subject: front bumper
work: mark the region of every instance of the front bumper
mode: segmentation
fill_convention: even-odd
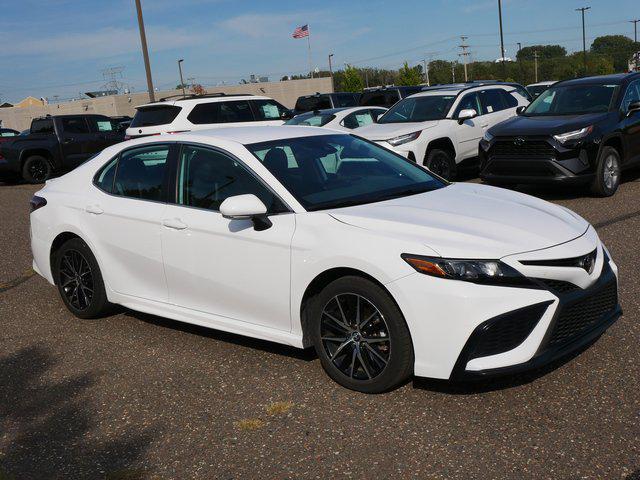
[[[443,379],[480,378],[534,368],[574,351],[600,334],[621,315],[617,297],[617,266],[609,259],[605,260],[604,250],[594,230],[590,228],[584,235],[572,241],[545,250],[504,257],[502,261],[514,267],[530,278],[544,278],[546,283],[537,288],[520,288],[482,285],[459,281],[439,279],[416,273],[386,285],[402,311],[412,336],[415,357],[414,372],[416,376]],[[616,289],[603,313],[584,328],[560,341],[552,337],[563,315],[570,314],[582,318],[578,307],[578,313],[572,310],[573,306],[594,297],[605,285]],[[590,252],[597,248],[596,264],[591,275],[579,268],[526,266],[518,260],[569,258]],[[512,317],[506,325],[519,331],[494,331],[498,344],[485,341],[483,348],[476,349],[477,332],[490,323],[503,317]],[[553,281],[569,283],[575,287],[572,293],[561,292],[550,286]]]
[[[597,159],[598,145],[591,142],[579,143],[566,148],[551,138],[526,137],[521,145],[515,145],[516,138],[505,138],[493,139],[490,143],[483,139],[480,143],[479,153],[480,159],[480,179],[495,184],[506,183],[539,184],[585,184],[590,182],[595,174],[594,166]]]

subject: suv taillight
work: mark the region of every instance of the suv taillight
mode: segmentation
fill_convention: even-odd
[[[31,199],[30,202],[30,211],[33,212],[47,205],[47,202],[45,198],[34,195]]]

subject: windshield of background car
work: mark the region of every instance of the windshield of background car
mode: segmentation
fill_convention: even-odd
[[[393,106],[382,116],[377,120],[381,124],[388,123],[421,122],[433,120],[437,120],[445,118],[455,100],[456,95],[428,95],[430,96],[410,97],[406,98]]]
[[[159,105],[157,106],[141,107],[137,109],[136,113],[129,127],[142,127],[164,125],[171,123],[177,116],[181,109],[180,107],[169,105]]]
[[[278,140],[247,145],[247,149],[256,156],[273,175],[282,183],[304,208],[310,211],[329,209],[376,202],[427,192],[444,187],[447,183],[434,177],[426,170],[398,155],[374,144],[351,135],[331,134]]]
[[[605,112],[610,109],[611,103],[618,86],[614,84],[584,84],[580,85],[571,85],[554,87],[552,86],[539,95],[528,107],[523,114],[527,116],[550,115],[574,115]]]
[[[299,115],[285,122],[285,125],[292,125],[315,126],[323,126],[325,125],[335,118],[335,115],[325,114],[314,114],[310,115],[302,114],[304,115]]]

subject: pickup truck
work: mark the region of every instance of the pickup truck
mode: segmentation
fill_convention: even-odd
[[[124,133],[117,131],[111,119],[107,116],[91,114],[63,115],[47,116],[33,119],[28,135],[17,136],[0,144],[0,176],[20,176],[27,182],[36,184],[45,182],[52,174],[73,169],[101,150],[124,139]]]

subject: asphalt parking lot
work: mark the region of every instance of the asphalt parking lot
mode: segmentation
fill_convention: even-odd
[[[593,223],[621,269],[620,294],[624,315],[601,339],[577,356],[538,372],[475,385],[452,385],[442,382],[416,380],[389,394],[370,396],[349,391],[330,381],[312,353],[126,311],[98,321],[81,321],[68,314],[55,289],[30,271],[28,200],[38,187],[0,184],[1,225],[0,290],[0,479],[107,478],[111,479],[218,478],[448,478],[640,479],[640,369],[638,358],[640,339],[640,287],[637,271],[640,267],[640,172],[633,172],[612,199],[593,198],[581,192],[565,194],[562,190],[526,190],[573,209]]]

